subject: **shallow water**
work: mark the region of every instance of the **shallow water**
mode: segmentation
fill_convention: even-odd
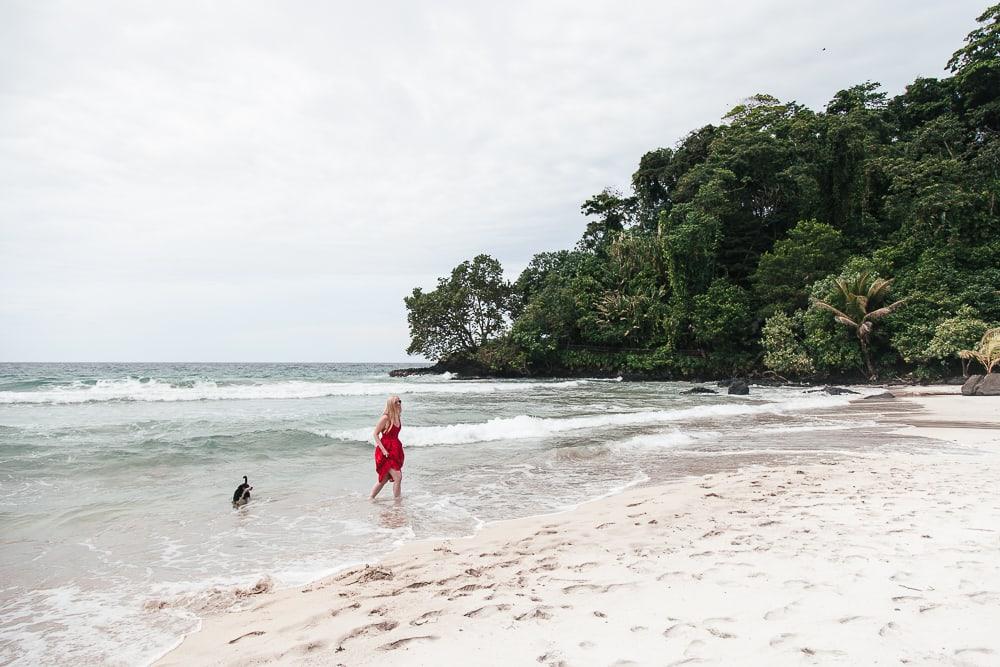
[[[405,540],[470,534],[485,522],[554,511],[636,484],[778,458],[793,460],[840,455],[868,455],[880,446],[899,446],[890,438],[861,440],[857,431],[876,425],[843,409],[850,397],[806,393],[803,389],[753,387],[749,397],[682,394],[690,385],[679,383],[626,383],[603,380],[459,380],[444,376],[389,379],[385,364],[0,364],[0,599],[0,661],[136,664],[152,660],[197,626],[197,613],[234,602],[228,590],[269,577],[275,587],[298,585],[356,562],[374,559]],[[390,392],[403,399],[404,501],[394,503],[388,488],[375,504],[366,499],[374,479],[371,430]],[[254,487],[252,503],[237,511],[230,506],[231,494],[245,473]]]

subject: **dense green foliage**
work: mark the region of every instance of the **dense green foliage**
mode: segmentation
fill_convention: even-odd
[[[410,354],[418,353],[435,358],[454,352],[475,352],[492,339],[496,339],[506,331],[506,313],[510,310],[511,286],[504,280],[500,262],[486,255],[479,255],[471,262],[464,262],[454,269],[449,277],[439,279],[437,288],[427,293],[416,287],[405,300],[412,342],[406,352]]]
[[[618,372],[661,377],[686,377],[774,371],[784,377],[907,375],[929,379],[962,371],[959,355],[1000,318],[1000,7],[994,4],[978,18],[978,25],[947,65],[950,77],[917,79],[891,100],[871,81],[837,92],[822,112],[759,93],[724,115],[722,124],[695,129],[672,148],[658,148],[641,157],[628,194],[606,189],[583,203],[586,227],[575,249],[537,254],[512,286],[504,285],[496,261],[481,256],[474,261],[494,267],[482,290],[464,291],[462,275],[442,280],[435,291],[408,296],[413,351],[435,358],[458,353],[475,356],[487,368],[527,374]],[[462,319],[485,308],[489,312],[470,323]],[[472,292],[479,294],[478,307],[468,300]]]

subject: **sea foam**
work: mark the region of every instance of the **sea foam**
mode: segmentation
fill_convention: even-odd
[[[102,379],[93,384],[76,383],[38,391],[14,391],[0,392],[0,404],[76,404],[92,402],[125,401],[163,402],[218,400],[279,399],[299,399],[344,396],[364,396],[429,393],[440,394],[490,394],[529,391],[540,389],[562,389],[580,386],[586,380],[575,380],[550,382],[536,381],[489,382],[469,381],[453,381],[443,376],[433,380],[418,382],[313,382],[296,380],[247,384],[198,381],[177,384],[156,380],[141,380],[136,378]]]

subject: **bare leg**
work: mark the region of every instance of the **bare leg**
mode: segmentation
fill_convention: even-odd
[[[374,499],[379,493],[388,481],[388,479],[384,480],[386,481],[381,481],[376,483],[372,489],[370,496],[370,499]]]
[[[395,498],[401,498],[401,491],[402,473],[398,470],[390,469],[389,474],[393,481],[393,493]]]

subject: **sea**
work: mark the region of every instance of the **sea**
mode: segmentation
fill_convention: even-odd
[[[614,379],[462,379],[446,374],[392,378],[388,372],[401,364],[122,363],[76,364],[0,364],[0,664],[147,664],[177,645],[207,614],[241,604],[241,591],[297,587],[350,566],[373,562],[407,541],[469,536],[491,521],[563,511],[632,486],[779,460],[806,462],[841,456],[869,456],[900,443],[886,435],[873,444],[870,430],[879,424],[850,406],[851,395],[832,396],[802,387],[751,387],[750,395],[691,394],[689,383],[625,382]],[[389,395],[400,395],[403,407],[401,439],[406,453],[402,500],[394,501],[389,485],[374,502],[367,498],[375,481],[372,432]],[[245,474],[253,488],[249,505],[234,509],[230,499]]]

